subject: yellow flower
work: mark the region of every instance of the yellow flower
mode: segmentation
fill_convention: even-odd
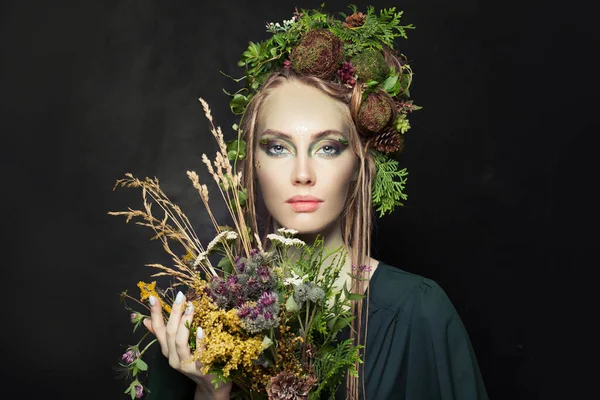
[[[191,253],[187,252],[182,258],[182,261],[187,262],[185,261],[190,262],[194,261],[196,257],[194,257]]]
[[[163,309],[166,313],[170,314],[171,310],[171,306],[164,301],[158,294],[156,291],[156,280],[150,283],[146,283],[140,280],[137,285],[140,290],[140,301],[145,302],[149,297],[151,295],[160,300]]]
[[[195,312],[193,326],[201,326],[205,333],[205,337],[201,341],[201,347],[193,354],[193,361],[200,361],[203,366],[202,371],[206,375],[216,363],[222,366],[223,377],[228,377],[231,372],[252,368],[262,349],[262,337],[248,336],[243,332],[241,321],[234,309],[226,311],[217,307],[208,296],[202,294],[194,303]],[[204,293],[202,283],[196,289],[198,293]]]
[[[148,300],[149,296],[151,295],[157,297],[155,298],[159,298],[158,294],[157,294],[155,289],[156,285],[156,280],[151,283],[146,283],[142,281],[140,281],[137,285],[140,290],[140,299],[142,302]]]

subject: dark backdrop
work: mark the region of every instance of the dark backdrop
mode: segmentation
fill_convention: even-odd
[[[150,272],[144,263],[169,262],[158,242],[149,243],[150,232],[105,213],[140,206],[140,193],[133,190],[110,191],[115,181],[129,171],[138,176],[158,176],[169,196],[185,210],[205,240],[211,235],[201,204],[184,171],[196,169],[207,182],[199,156],[215,149],[197,96],[210,102],[216,121],[228,131],[234,121],[221,88],[235,88],[218,70],[237,76],[236,60],[249,41],[265,39],[264,22],[288,20],[294,7],[316,8],[318,1],[209,2],[195,1],[103,1],[78,2],[3,2],[1,7],[2,91],[3,240],[9,250],[4,266],[2,391],[10,398],[61,398],[119,399],[124,388],[111,369],[131,337],[126,313],[118,301],[121,289],[133,290],[138,279],[147,279]],[[490,396],[494,399],[578,398],[593,369],[582,368],[586,358],[585,324],[594,317],[583,310],[592,297],[583,287],[589,278],[583,268],[593,264],[591,219],[594,179],[587,175],[597,148],[589,140],[598,127],[588,115],[593,109],[591,56],[597,43],[589,24],[593,17],[573,4],[534,6],[527,3],[428,0],[374,1],[376,7],[396,5],[405,11],[404,22],[417,26],[399,46],[415,69],[413,97],[424,109],[414,115],[401,163],[410,169],[407,206],[378,222],[374,238],[374,256],[400,268],[432,278],[440,283],[456,306],[470,334]],[[345,2],[328,1],[329,11],[345,11]]]

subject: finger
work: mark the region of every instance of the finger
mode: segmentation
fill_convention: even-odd
[[[203,329],[200,327],[198,327],[196,333],[196,348],[198,349],[202,349],[203,347],[202,339],[206,336],[205,335]]]
[[[150,318],[144,318],[144,320],[142,321],[144,325],[152,334],[156,335],[156,334],[152,326],[152,323]]]
[[[181,291],[179,291],[176,296],[175,300],[173,304],[170,316],[166,326],[166,339],[168,350],[169,363],[173,368],[177,368],[179,365],[179,359],[177,353],[175,342],[176,337],[181,321],[181,310],[185,300],[185,297]]]
[[[180,325],[175,338],[175,344],[177,353],[181,362],[185,362],[191,358],[191,350],[189,344],[189,336],[190,332],[188,328],[192,322],[194,309],[193,305],[190,301],[186,307],[185,311],[181,319]],[[190,363],[189,365],[194,365]]]
[[[199,326],[197,327],[196,336],[196,349],[200,350],[204,349],[203,340],[202,340],[205,336],[203,329]],[[196,367],[199,371],[202,366],[201,362],[198,360],[196,363]]]
[[[160,301],[156,296],[149,296],[149,300],[151,316],[151,328],[157,339],[161,348],[161,351],[164,356],[168,356],[168,350],[165,332],[165,328]],[[143,323],[146,325],[146,322]]]

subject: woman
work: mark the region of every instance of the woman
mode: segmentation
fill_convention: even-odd
[[[267,216],[264,222],[266,233],[281,227],[296,229],[300,238],[310,244],[318,234],[324,237],[326,247],[335,248],[346,246],[349,256],[337,283],[341,288],[355,265],[368,277],[368,298],[356,309],[359,314],[364,306],[362,343],[366,343],[358,386],[349,380],[349,392],[343,384],[335,398],[344,398],[357,392],[366,399],[488,399],[467,333],[456,311],[442,289],[434,281],[396,269],[369,256],[372,206],[372,187],[376,172],[365,126],[360,120],[363,86],[343,84],[314,74],[298,73],[287,64],[269,75],[245,110],[242,128],[249,152],[242,164],[249,205],[264,204]],[[190,357],[189,332],[185,325],[192,320],[194,310],[189,308],[182,314],[185,296],[179,292],[166,327],[163,321],[158,299],[150,299],[151,319],[143,322],[158,339],[163,357],[158,355],[152,366],[149,382],[149,399],[174,399],[229,398],[232,385],[222,385],[216,390],[211,390],[211,377],[202,375],[198,365],[182,362]],[[387,66],[399,70],[402,64],[388,52],[385,52]],[[257,212],[250,206],[249,213],[256,229]]]

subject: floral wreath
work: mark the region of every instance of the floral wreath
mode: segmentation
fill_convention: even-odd
[[[243,116],[249,103],[271,72],[289,67],[298,74],[314,76],[335,82],[350,88],[360,84],[364,93],[356,120],[361,140],[373,155],[376,171],[372,194],[373,205],[380,217],[390,212],[397,206],[402,206],[407,197],[404,191],[408,173],[406,168],[400,169],[392,154],[402,152],[404,147],[404,135],[411,127],[407,116],[413,111],[421,109],[410,98],[410,89],[413,73],[404,55],[398,53],[392,48],[397,37],[407,38],[405,30],[415,28],[411,25],[399,25],[403,11],[396,12],[396,8],[382,9],[378,15],[373,7],[368,7],[366,13],[358,12],[356,6],[350,4],[351,14],[339,13],[342,19],[326,14],[323,10],[295,10],[291,19],[278,23],[266,23],[267,32],[274,34],[269,39],[258,43],[250,42],[248,48],[242,54],[238,66],[245,68],[245,75],[238,79],[230,77],[237,82],[245,81],[245,86],[234,93],[225,92],[232,97],[230,107],[234,114]],[[245,158],[245,144],[241,139],[241,130],[239,124],[234,124],[233,129],[238,131],[238,139],[228,142],[229,159],[235,161]],[[389,68],[387,59],[391,54],[396,61],[397,68]]]

